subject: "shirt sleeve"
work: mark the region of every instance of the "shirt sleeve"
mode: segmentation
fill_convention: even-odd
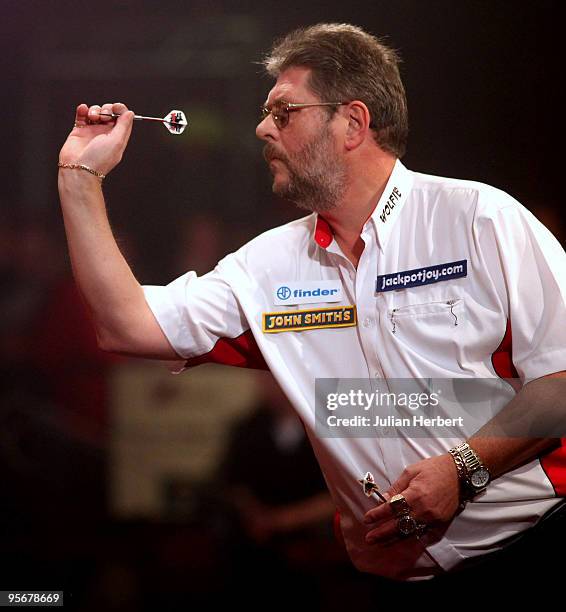
[[[200,277],[194,272],[188,272],[165,286],[143,286],[146,300],[164,333],[175,350],[186,362],[179,364],[171,364],[170,369],[177,372],[187,367],[208,361],[233,365],[247,366],[246,360],[252,350],[249,338],[245,338],[249,328],[246,318],[230,285],[227,273],[221,261],[213,271]]]
[[[556,237],[525,208],[509,197],[511,203],[500,208],[483,220],[479,233],[479,243],[485,263],[506,310],[511,330],[513,363],[522,380],[533,379],[566,369],[566,254]]]

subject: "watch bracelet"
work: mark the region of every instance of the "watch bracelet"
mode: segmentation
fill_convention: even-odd
[[[457,471],[460,488],[460,505],[462,509],[465,507],[465,503],[474,497],[471,489],[464,461],[458,447],[449,449],[449,453],[452,455]]]
[[[465,445],[468,447],[464,450],[460,451],[460,455],[462,458],[467,475],[468,474],[483,465],[479,457],[475,451],[468,445]]]

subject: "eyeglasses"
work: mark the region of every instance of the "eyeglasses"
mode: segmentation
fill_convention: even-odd
[[[276,102],[270,107],[262,106],[261,109],[260,117],[262,121],[271,114],[274,122],[278,129],[283,129],[289,122],[289,115],[291,111],[299,110],[303,108],[317,106],[337,106],[347,104],[347,102],[331,102],[309,103],[290,103],[282,100]]]

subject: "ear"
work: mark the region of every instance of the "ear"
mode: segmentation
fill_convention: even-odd
[[[348,150],[356,149],[366,138],[370,129],[369,127],[371,119],[369,111],[366,105],[360,101],[352,101],[348,106],[346,110],[347,114],[348,123],[345,136],[345,145]]]

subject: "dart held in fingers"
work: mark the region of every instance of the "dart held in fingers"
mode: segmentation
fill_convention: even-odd
[[[134,115],[134,120],[143,120],[163,123],[170,133],[175,134],[182,134],[188,124],[186,117],[183,111],[177,110],[172,110],[164,118],[138,115]],[[102,111],[99,115],[113,118],[114,119],[118,118],[121,114],[117,113],[103,113]]]

